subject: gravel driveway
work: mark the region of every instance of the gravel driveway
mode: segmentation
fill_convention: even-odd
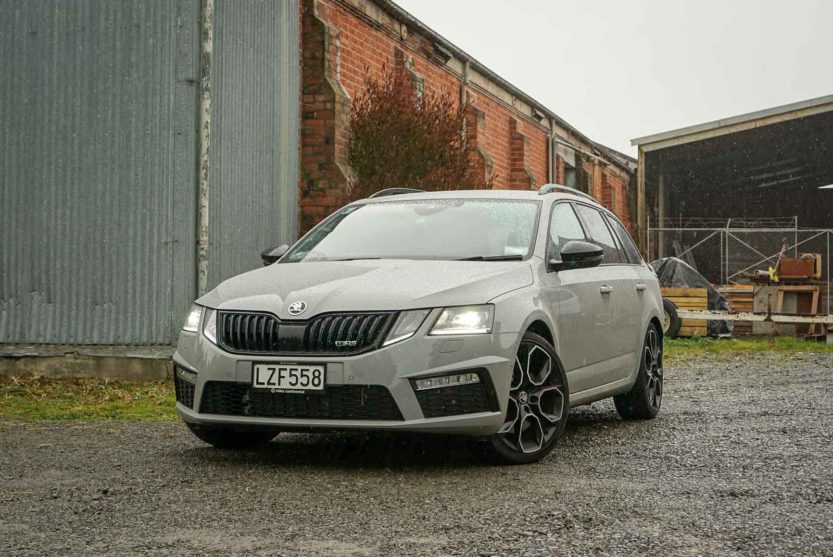
[[[445,438],[371,436],[355,434],[283,435],[260,452],[219,452],[200,443],[179,423],[0,423],[0,555],[105,553],[109,554],[420,555],[740,554],[832,555],[833,543],[833,354],[766,354],[700,357],[666,367],[666,396],[660,416],[652,422],[621,422],[609,401],[574,410],[562,444],[545,461],[531,466],[507,467],[480,464],[477,443]]]

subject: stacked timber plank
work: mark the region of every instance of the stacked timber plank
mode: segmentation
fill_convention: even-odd
[[[719,287],[719,292],[728,300],[732,311],[739,312],[748,312],[750,313],[754,311],[754,285],[727,285]],[[736,321],[734,325],[734,334],[752,334],[752,323],[747,321]]]
[[[671,301],[680,309],[693,310],[708,310],[708,296],[706,288],[687,288],[661,287],[662,297]],[[703,337],[707,336],[707,321],[696,319],[682,319],[681,327],[678,334],[679,337],[692,337],[699,336]]]

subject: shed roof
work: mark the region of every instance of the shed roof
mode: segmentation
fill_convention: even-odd
[[[651,151],[724,135],[821,113],[833,111],[833,94],[739,115],[637,138],[631,140],[631,145],[637,145],[644,151]]]

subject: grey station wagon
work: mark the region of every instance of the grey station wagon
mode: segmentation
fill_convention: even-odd
[[[446,433],[484,437],[493,453],[509,463],[532,463],[550,452],[563,432],[571,408],[612,396],[619,414],[626,419],[652,419],[659,410],[663,394],[661,314],[662,303],[657,280],[618,218],[586,195],[565,186],[547,185],[537,191],[467,191],[427,192],[396,188],[347,205],[327,218],[292,246],[281,246],[263,254],[267,266],[227,280],[196,301],[183,326],[174,358],[177,410],[196,437],[220,448],[246,448],[271,441],[280,431],[316,431],[349,429]]]

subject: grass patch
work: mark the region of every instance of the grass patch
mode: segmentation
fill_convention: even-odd
[[[0,378],[0,419],[41,420],[170,420],[177,418],[172,381],[140,383],[129,383],[96,379],[51,379],[39,377]],[[673,360],[682,360],[709,354],[726,354],[768,352],[822,352],[833,353],[833,347],[822,342],[810,341],[789,337],[762,337],[758,338],[724,339],[699,338],[669,339],[665,341],[665,356]]]
[[[66,420],[70,419],[89,420],[170,420],[176,417],[174,392],[172,382],[127,383],[93,379],[50,379],[38,377],[13,377],[0,379],[0,417],[5,418],[29,420]]]
[[[668,357],[675,358],[685,358],[694,357],[705,354],[734,354],[744,352],[824,352],[833,353],[833,346],[819,341],[801,339],[793,337],[750,337],[746,338],[717,339],[713,338],[681,338],[665,340],[665,352]]]

